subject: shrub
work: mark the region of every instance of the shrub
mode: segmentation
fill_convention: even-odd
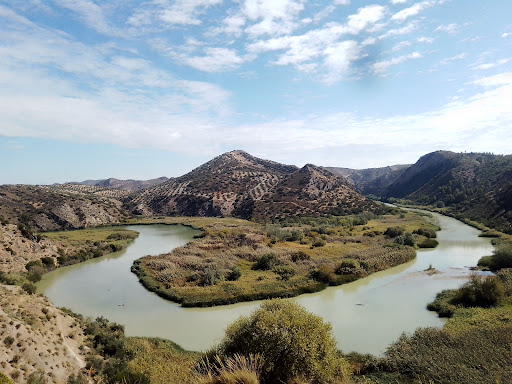
[[[341,262],[341,263],[335,270],[336,275],[351,274],[357,273],[357,272],[360,268],[360,264],[357,260],[351,259],[346,259]]]
[[[470,281],[457,290],[457,293],[451,301],[451,303],[456,305],[459,304],[466,307],[491,307],[500,304],[504,296],[504,288],[499,279],[494,276],[483,276],[471,275]]]
[[[327,265],[323,265],[316,269],[312,270],[309,274],[309,277],[319,282],[326,284],[331,284],[336,281],[336,276],[334,272],[333,268]]]
[[[28,378],[27,379],[27,384],[44,384],[48,383],[48,381],[46,377],[44,372],[40,370],[39,370],[30,374]]]
[[[42,265],[46,267],[47,268],[51,268],[55,266],[55,263],[53,258],[51,257],[45,257],[41,258]]]
[[[430,239],[431,238],[436,238],[437,236],[435,230],[428,228],[420,228],[414,231],[411,233],[419,235],[424,236]]]
[[[394,227],[388,227],[384,233],[384,235],[389,237],[390,238],[395,238],[404,234],[404,229],[400,227],[396,226]]]
[[[36,293],[37,289],[36,285],[33,283],[29,281],[28,281],[24,283],[23,282],[22,289],[25,290],[28,294],[32,294]]]
[[[296,272],[292,267],[286,266],[278,266],[274,267],[273,272],[280,276],[281,280],[287,281],[288,280],[296,274]]]
[[[302,251],[298,251],[300,252],[294,253],[291,257],[292,261],[295,262],[305,260],[310,260],[310,256],[304,252]]]
[[[226,278],[229,281],[235,281],[239,279],[242,275],[242,271],[236,266],[234,266],[230,272],[228,274]]]
[[[25,269],[28,271],[35,267],[42,267],[43,265],[41,260],[32,260],[25,265]]]
[[[497,271],[502,268],[512,268],[512,244],[507,243],[503,243],[498,245],[494,251],[491,259],[490,266],[491,270]]]
[[[260,257],[255,264],[252,269],[255,270],[270,270],[276,266],[280,264],[280,263],[275,254],[271,253],[267,253]]]
[[[321,318],[308,312],[301,306],[292,302],[280,300],[273,300],[266,302],[250,316],[241,318],[227,328],[225,337],[217,351],[222,358],[228,358],[237,355],[259,355],[262,360],[262,368],[261,375],[262,383],[285,383],[295,377],[300,376],[314,383],[326,383],[333,382],[337,376],[342,376],[348,372],[347,363],[337,354],[336,343],[331,334],[331,326],[323,322]]]
[[[216,267],[212,266],[208,266],[203,274],[200,279],[200,284],[204,286],[211,286],[216,284],[222,277],[221,273],[220,272]]]
[[[512,268],[505,268],[500,270],[497,274],[497,276],[500,280],[503,285],[505,292],[506,296],[511,296],[512,294]]]
[[[313,241],[312,246],[313,247],[321,247],[326,245],[326,241],[321,238],[317,238]]]
[[[4,373],[0,372],[0,384],[13,384],[13,383]]]
[[[428,238],[417,244],[419,248],[433,248],[437,247],[439,243],[438,242],[437,240],[430,238]]]
[[[3,341],[4,344],[8,347],[9,347],[14,343],[15,339],[11,336],[7,336]]]

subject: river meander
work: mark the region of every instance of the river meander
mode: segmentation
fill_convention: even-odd
[[[442,229],[438,234],[439,246],[431,250],[419,250],[417,258],[410,262],[342,286],[329,288],[314,294],[303,295],[293,299],[332,324],[334,335],[341,350],[345,352],[356,351],[362,353],[382,354],[388,345],[397,339],[402,332],[413,332],[417,327],[442,326],[444,321],[425,309],[425,305],[441,290],[461,286],[470,272],[468,267],[475,265],[481,256],[491,254],[492,250],[489,239],[478,237],[479,231],[454,219],[437,214],[433,214],[435,220]],[[56,306],[69,308],[78,313],[93,317],[102,316],[124,325],[127,335],[167,338],[190,350],[205,350],[221,339],[226,326],[242,315],[247,315],[259,306],[259,302],[244,303],[210,308],[182,308],[177,304],[167,301],[148,291],[138,283],[138,279],[130,270],[133,261],[145,255],[165,253],[190,241],[197,231],[183,226],[157,225],[125,226],[139,232],[139,237],[125,250],[79,264],[58,269],[45,275],[38,285],[38,292],[45,294]],[[442,273],[429,276],[423,272],[431,265]]]

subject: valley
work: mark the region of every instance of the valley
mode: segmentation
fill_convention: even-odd
[[[438,290],[460,286],[480,257],[493,253],[489,238],[468,242],[475,256],[460,251],[456,232],[450,232],[450,218],[424,212],[418,213],[384,205],[376,199],[419,207],[458,218],[488,232],[494,245],[505,246],[510,242],[511,225],[510,186],[512,182],[512,161],[510,156],[439,151],[421,157],[416,164],[361,170],[310,165],[300,168],[257,158],[243,151],[232,151],[217,157],[182,176],[144,181],[105,179],[46,186],[0,185],[0,277],[6,298],[2,303],[2,327],[10,331],[3,344],[10,344],[13,322],[18,321],[29,336],[44,318],[34,314],[49,305],[59,322],[48,331],[49,339],[30,341],[36,345],[52,343],[66,346],[64,352],[48,349],[49,353],[66,356],[50,364],[47,358],[37,360],[23,345],[27,336],[21,336],[16,351],[11,347],[2,368],[14,382],[27,382],[41,376],[50,382],[81,380],[86,377],[114,382],[114,376],[162,379],[154,370],[160,355],[172,356],[176,377],[197,383],[201,374],[189,372],[201,355],[184,351],[174,344],[146,339],[124,340],[124,324],[128,335],[166,337],[192,350],[202,350],[219,341],[228,322],[254,310],[257,304],[239,302],[292,297],[308,309],[332,322],[336,340],[343,351],[379,354],[399,335],[394,333],[376,349],[358,349],[360,330],[340,321],[327,307],[351,314],[361,326],[371,317],[383,319],[393,304],[376,305],[376,297],[383,301],[398,294],[392,287],[405,286],[411,295],[403,304],[414,305],[416,313],[432,317],[424,325],[443,325],[423,308]],[[365,371],[379,383],[388,374],[398,383],[415,383],[414,378],[398,361],[400,347],[395,343],[388,354],[371,363],[356,353],[343,356],[355,370]],[[152,333],[140,332],[149,325],[122,316],[123,311],[136,319],[153,315],[156,322],[168,317],[184,323],[177,333],[168,333],[161,326],[151,325]],[[199,332],[203,339],[193,343],[193,325],[207,329],[196,320],[213,314],[219,323],[214,337]],[[34,300],[35,284],[52,299],[71,309],[84,315],[100,317],[95,322],[69,312],[60,312],[47,302]],[[169,247],[166,227],[187,233]],[[100,334],[118,345],[110,352],[96,342]],[[89,290],[104,303],[96,307],[94,300],[73,295]],[[67,286],[56,284],[51,276],[73,276]],[[72,332],[72,327],[80,337],[73,346],[62,335]],[[356,373],[349,380],[345,370],[343,382],[369,382]],[[139,241],[138,236],[155,230],[162,235]],[[343,339],[348,329],[357,340],[345,345]],[[413,332],[418,320],[414,317],[403,329]],[[388,330],[370,334],[369,346]],[[430,289],[421,292],[414,288],[417,280]],[[427,259],[428,253],[442,255],[446,247],[446,257]],[[477,240],[478,231],[456,222],[471,232]],[[507,311],[508,295],[499,304]],[[144,365],[143,369],[129,362],[132,358]],[[17,296],[18,308],[8,309]],[[378,307],[381,314],[364,312]],[[218,306],[209,310],[187,308]],[[31,310],[27,313],[24,302],[30,302]],[[101,319],[106,316],[120,326]],[[388,323],[396,323],[399,312]],[[147,354],[155,354],[154,365]],[[129,355],[126,348],[136,348]]]

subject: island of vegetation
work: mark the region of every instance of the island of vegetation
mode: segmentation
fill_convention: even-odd
[[[415,247],[434,247],[437,227],[415,212],[401,213],[391,208],[379,215],[370,213],[345,216],[291,218],[275,224],[262,224],[234,218],[194,218],[140,219],[135,222],[183,223],[203,230],[194,241],[167,254],[145,257],[135,261],[132,269],[146,288],[167,299],[178,302],[185,306],[207,306],[229,304],[237,302],[282,297],[289,297],[304,293],[316,292],[325,288],[353,281],[372,273],[404,263],[413,259],[416,254]]]

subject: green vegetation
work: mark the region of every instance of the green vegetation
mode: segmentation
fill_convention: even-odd
[[[0,372],[0,384],[13,384],[12,382],[4,373]]]
[[[41,234],[59,246],[59,256],[57,259],[59,266],[75,264],[93,258],[101,257],[106,254],[122,250],[128,246],[138,236],[137,232],[118,228],[105,228],[99,227],[99,228],[75,230],[71,231],[48,232]],[[49,266],[53,266],[48,259],[47,262]]]
[[[218,347],[209,352],[210,356],[217,355],[222,359],[242,355],[246,357],[253,356],[259,356],[262,361],[261,366],[260,379],[262,383],[286,383],[299,376],[311,383],[328,383],[343,379],[348,373],[348,365],[341,357],[336,349],[336,344],[331,334],[331,326],[322,322],[321,318],[306,311],[303,307],[291,302],[278,300],[263,303],[261,307],[250,316],[241,318],[227,328],[225,337]]]
[[[467,307],[465,308],[476,307],[487,308],[497,306],[501,304],[505,297],[505,287],[501,280],[500,276],[480,276],[473,274],[468,282],[459,288],[454,290],[445,290],[437,294],[436,298],[433,302],[428,304],[427,309],[438,312],[440,317],[451,317],[459,307]],[[508,279],[509,275],[502,274],[502,279]]]
[[[169,254],[145,257],[135,261],[132,270],[146,288],[167,299],[178,302],[185,306],[206,306],[228,304],[243,301],[281,297],[288,297],[321,290],[328,286],[343,284],[375,272],[407,262],[415,257],[415,243],[427,240],[427,236],[411,233],[421,227],[429,237],[437,228],[415,213],[377,215],[369,214],[344,217],[290,218],[277,224],[263,226],[255,223],[237,219],[203,218],[167,218],[143,219],[138,222],[183,223],[202,230],[203,235],[185,246],[175,249]],[[391,239],[383,233],[399,226],[404,234]]]

